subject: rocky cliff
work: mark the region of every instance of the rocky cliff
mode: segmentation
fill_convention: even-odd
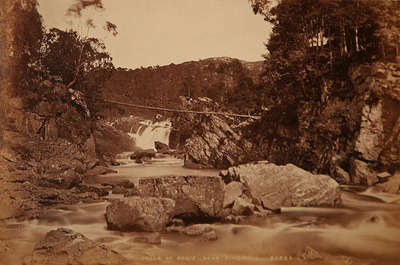
[[[328,174],[340,183],[373,185],[387,180],[399,170],[400,154],[400,63],[388,63],[376,62],[351,68],[348,74],[350,94],[336,96],[328,90],[321,95],[321,100],[316,102],[299,102],[294,106],[273,106],[263,114],[262,121],[242,122],[241,126],[237,126],[240,122],[225,117],[215,116],[201,116],[193,114],[178,115],[175,120],[178,131],[173,134],[179,136],[177,141],[185,149],[189,166],[226,168],[233,165],[259,159],[266,159],[279,165],[291,163],[313,172]],[[199,104],[201,100],[193,100],[185,104],[191,109],[213,110],[218,109],[218,103]]]
[[[400,63],[376,63],[358,67],[351,72],[351,79],[355,87],[359,90],[364,92],[363,104],[361,112],[360,131],[355,135],[354,154],[351,160],[351,179],[353,183],[362,184],[374,184],[381,181],[378,177],[380,172],[388,171],[391,174],[400,169]]]

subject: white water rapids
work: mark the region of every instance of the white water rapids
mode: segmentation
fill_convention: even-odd
[[[135,141],[136,146],[142,149],[151,149],[156,150],[155,145],[156,141],[169,145],[169,138],[172,128],[172,124],[170,120],[155,122],[149,120],[145,120],[147,121],[142,121],[140,126],[136,132],[132,132],[132,128],[129,134]]]

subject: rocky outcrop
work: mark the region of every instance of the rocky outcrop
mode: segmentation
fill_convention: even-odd
[[[223,116],[215,115],[202,115],[190,113],[176,115],[173,121],[173,127],[179,129],[178,134],[174,131],[171,135],[171,142],[177,142],[173,139],[177,137],[186,154],[185,159],[185,166],[191,168],[215,168],[224,169],[237,164],[247,162],[251,160],[250,155],[252,146],[249,141],[245,140],[241,135],[240,128],[233,126],[233,120]],[[183,108],[192,110],[211,111],[216,111],[220,108],[218,104],[207,98],[199,98],[195,100],[181,97]]]
[[[139,231],[156,232],[164,230],[167,224],[172,219],[176,203],[175,201],[167,198],[143,197],[129,197],[126,198],[115,200],[106,208],[106,220],[109,229],[125,231]]]
[[[199,164],[206,168],[226,168],[241,162],[245,162],[247,153],[251,148],[250,143],[240,137],[240,135],[233,130],[223,119],[217,116],[209,116],[203,118],[199,128],[190,138],[186,140],[184,148],[189,160]]]
[[[169,198],[175,201],[175,207],[173,211],[173,216],[177,216],[196,217],[200,218],[205,217],[217,217],[222,209],[224,197],[223,184],[220,178],[213,176],[164,176],[158,177],[144,178],[140,179],[137,185],[136,190],[132,195],[144,197],[148,196],[160,198]]]
[[[234,199],[233,211],[239,214],[252,213],[254,205],[259,205],[267,209],[276,209],[281,207],[302,206],[337,206],[341,201],[340,192],[338,183],[326,175],[315,175],[291,164],[280,166],[264,161],[265,162],[245,164],[230,168],[226,171],[222,171],[220,175],[228,185],[224,190],[230,192],[226,199],[240,193],[240,190],[238,182],[242,184],[244,188],[242,193]],[[227,200],[225,205],[232,201],[232,199]],[[238,186],[233,190],[232,185]],[[246,201],[247,196],[251,201]],[[235,192],[230,191],[235,190]]]
[[[32,256],[25,258],[24,264],[29,265],[51,265],[74,264],[96,265],[101,264],[120,265],[127,264],[127,260],[115,251],[101,244],[95,242],[87,238],[81,234],[65,228],[59,228],[59,229],[48,232],[43,240],[37,243],[33,251]]]
[[[399,168],[400,164],[400,76],[400,64],[396,63],[375,63],[370,65],[364,65],[352,70],[351,75],[352,82],[356,89],[363,92],[364,105],[362,109],[362,113],[359,133],[355,140],[355,156],[351,161],[351,172],[352,182],[358,184],[365,184],[372,185],[379,181],[377,177],[378,173],[385,170],[394,171]]]

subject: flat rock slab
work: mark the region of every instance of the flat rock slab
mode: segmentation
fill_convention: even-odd
[[[109,229],[124,231],[139,231],[156,232],[164,230],[168,222],[170,222],[173,216],[173,212],[175,207],[175,201],[167,198],[143,197],[129,197],[121,199],[113,200],[111,204],[106,209],[106,220]]]
[[[147,196],[162,198],[169,198],[175,200],[175,207],[173,215],[178,216],[180,215],[194,217],[218,217],[218,215],[222,209],[224,197],[224,185],[221,179],[216,176],[165,176],[161,177],[145,178],[139,180],[137,187],[137,195],[142,197]]]

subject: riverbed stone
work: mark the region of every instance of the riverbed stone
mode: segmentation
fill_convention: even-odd
[[[240,195],[242,195],[244,188],[243,184],[239,182],[235,181],[233,181],[228,184],[229,185],[225,185],[224,190],[224,198],[223,207],[225,208],[233,204],[234,203],[236,198],[240,197]]]
[[[255,206],[247,201],[239,197],[237,197],[236,199],[235,197],[234,203],[232,209],[232,214],[237,215],[251,215],[254,211]]]
[[[80,184],[82,179],[82,176],[73,170],[71,169],[70,169],[63,172],[51,173],[44,174],[40,176],[41,177],[36,179],[39,186],[65,189],[69,189]]]
[[[214,176],[164,176],[160,177],[143,178],[138,181],[136,196],[148,196],[162,198],[169,198],[174,200],[176,202],[173,216],[192,217],[218,217],[219,213],[222,209],[224,197],[224,188],[222,180],[218,177]]]
[[[381,191],[391,193],[396,194],[400,193],[400,171],[396,171],[394,175],[389,178],[387,182],[377,184],[376,187],[378,187]]]
[[[349,173],[342,168],[338,166],[335,169],[335,180],[342,184],[348,184],[352,181],[351,180]]]
[[[234,172],[235,178],[239,178],[241,183],[246,187],[246,194],[251,197],[253,203],[260,205],[268,209],[276,209],[281,207],[302,206],[335,206],[341,202],[339,184],[327,175],[315,175],[300,168],[294,165],[290,164],[279,166],[272,163],[251,163],[243,164],[227,171]]]
[[[379,182],[379,180],[377,176],[377,172],[374,171],[369,163],[357,159],[353,159],[351,162],[351,172],[352,182],[355,184],[366,184],[370,186],[374,184]]]
[[[157,233],[144,234],[137,236],[134,238],[134,242],[144,243],[151,244],[157,244],[155,245],[161,244],[161,237],[160,233],[156,232]]]
[[[167,198],[143,197],[129,197],[115,200],[106,208],[106,220],[109,229],[124,231],[139,231],[156,232],[164,230],[166,226],[172,219],[175,206],[175,201]]]
[[[30,265],[53,265],[76,264],[94,265],[103,264],[118,265],[127,264],[127,260],[115,251],[101,244],[87,238],[81,234],[65,228],[59,228],[56,230],[52,230],[45,235],[44,239],[36,244],[31,257],[25,258],[25,264]]]

